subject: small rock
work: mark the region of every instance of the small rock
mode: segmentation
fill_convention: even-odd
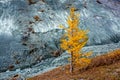
[[[13,76],[10,80],[25,80],[25,78],[18,74],[17,74]]]

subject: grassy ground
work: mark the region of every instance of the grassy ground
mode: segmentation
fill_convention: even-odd
[[[63,66],[57,68],[42,74],[31,78],[26,79],[29,80],[120,80],[120,49],[118,50],[116,50],[107,54],[100,56],[98,56],[92,59],[91,64],[83,70],[80,70],[76,68],[74,72],[75,73],[70,74],[72,73],[69,73],[69,65]]]

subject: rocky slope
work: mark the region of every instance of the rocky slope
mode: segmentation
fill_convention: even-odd
[[[57,52],[61,53],[61,51],[59,47],[59,40],[64,31],[58,28],[59,25],[62,24],[66,26],[64,27],[68,27],[66,23],[67,16],[69,15],[69,10],[70,6],[74,5],[76,8],[76,12],[81,14],[80,25],[79,27],[83,29],[89,29],[90,31],[88,35],[89,36],[89,40],[87,44],[87,46],[91,46],[97,50],[101,52],[102,49],[92,46],[95,45],[101,45],[102,48],[104,48],[104,44],[116,43],[120,42],[120,4],[119,6],[120,2],[119,0],[68,0],[32,0],[32,3],[28,0],[0,0],[0,52],[0,71],[2,72],[8,70],[14,70],[18,68],[24,69],[22,68],[30,67],[35,64],[38,63],[40,64],[41,60],[46,60],[44,59],[50,58],[54,56],[53,53],[57,51]],[[115,48],[110,48],[110,50],[113,49],[118,48],[120,47],[115,44]],[[109,50],[108,46],[107,48],[106,46],[105,50]]]
[[[68,64],[68,58],[69,56],[67,52],[64,52],[62,55],[56,58],[57,57],[48,58],[44,60],[43,60],[39,63],[35,65],[27,67],[26,69],[21,69],[19,68],[13,71],[8,70],[5,72],[0,73],[0,80],[5,80],[10,79],[15,77],[13,76],[19,75],[19,79],[21,80],[25,80],[27,78],[35,76],[48,71],[53,69],[59,66],[64,66],[62,65]],[[99,55],[106,53],[113,50],[118,49],[120,48],[120,42],[115,44],[110,44],[93,46],[91,46],[85,47],[81,50],[85,52],[92,50],[93,50],[93,55],[92,55],[93,57]]]

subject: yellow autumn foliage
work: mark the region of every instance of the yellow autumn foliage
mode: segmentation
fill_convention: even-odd
[[[79,19],[80,15],[76,13],[75,14],[75,9],[73,6],[70,10],[70,17],[69,15],[67,20],[68,28],[66,28],[62,25],[59,26],[59,27],[64,29],[65,31],[65,33],[62,38],[61,41],[60,47],[68,52],[71,56],[69,59],[71,65],[70,65],[72,69],[72,71],[73,73],[73,69],[76,67],[74,66],[80,66],[80,68],[84,67],[90,63],[91,59],[88,57],[91,56],[92,52],[82,53],[81,50],[86,44],[88,40],[88,34],[87,36],[88,30],[83,30],[79,28],[78,29],[79,23]]]

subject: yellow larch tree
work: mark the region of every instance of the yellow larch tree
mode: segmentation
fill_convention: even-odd
[[[86,66],[90,63],[91,59],[88,57],[92,54],[90,53],[92,52],[82,53],[81,49],[85,46],[88,40],[88,34],[87,36],[88,30],[83,30],[78,27],[79,25],[79,14],[75,13],[75,8],[73,7],[71,8],[70,9],[70,16],[68,16],[67,22],[68,26],[66,29],[65,27],[61,25],[60,27],[64,29],[65,31],[65,33],[62,38],[61,41],[60,47],[68,52],[70,55],[69,62],[70,60],[70,72],[73,73],[75,67],[78,66],[80,68],[82,68]]]

